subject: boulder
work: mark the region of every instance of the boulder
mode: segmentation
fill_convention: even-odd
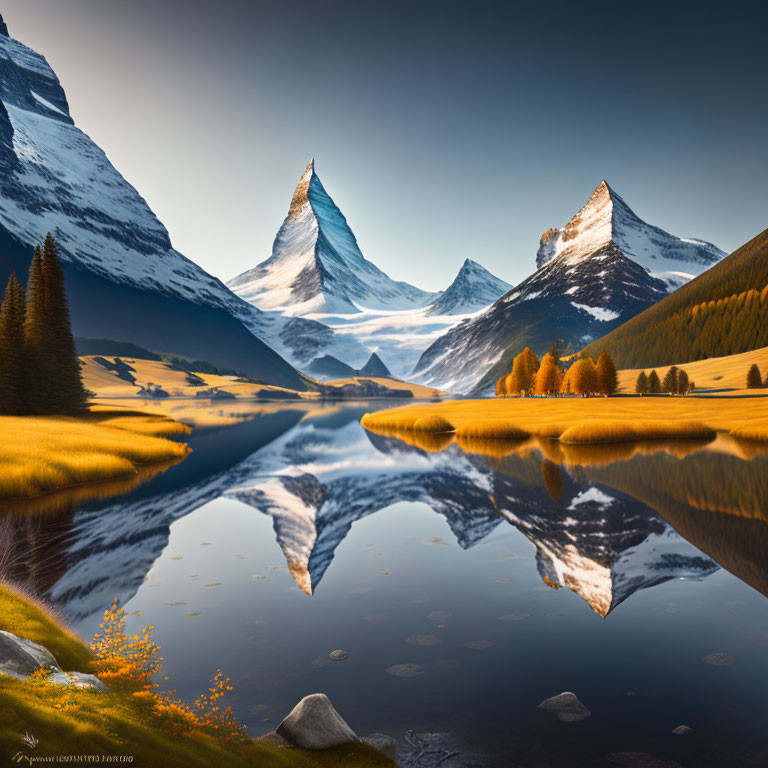
[[[60,669],[54,656],[44,647],[27,639],[21,638],[7,631],[0,631],[0,672],[21,679],[25,679],[40,668],[44,668],[58,672]]]
[[[45,682],[66,686],[70,686],[83,689],[89,689],[98,692],[108,692],[108,688],[100,679],[93,675],[79,672],[67,672],[59,671],[49,676]]]
[[[681,724],[673,729],[671,732],[678,736],[687,736],[692,733],[692,729],[688,726]]]
[[[378,733],[374,733],[362,738],[363,740],[378,750],[392,759],[395,760],[397,756],[398,742],[393,738],[385,734]]]
[[[320,750],[360,740],[337,712],[325,694],[313,694],[303,698],[277,728],[276,733],[297,747]]]
[[[336,661],[342,661],[348,659],[348,653],[344,650],[339,649],[332,651],[329,655],[329,659]]]
[[[560,720],[566,722],[573,722],[582,720],[591,716],[591,713],[577,697],[573,692],[563,692],[540,703],[537,707],[556,713]]]

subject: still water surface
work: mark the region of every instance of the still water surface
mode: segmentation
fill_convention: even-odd
[[[628,446],[564,455],[557,444],[472,446],[413,444],[368,433],[358,424],[366,405],[253,408],[254,411],[193,433],[189,459],[116,500],[86,503],[16,527],[15,574],[52,601],[83,636],[90,637],[115,596],[130,613],[131,630],[151,623],[163,648],[170,687],[191,701],[220,667],[236,684],[231,704],[252,735],[271,730],[304,694],[324,691],[357,733],[384,732],[402,740],[405,734],[447,733],[443,765],[533,766],[650,765],[638,752],[682,766],[768,766],[765,704],[768,658],[768,457],[735,443]],[[566,724],[536,705],[563,691],[574,691],[591,712],[589,719]],[[349,652],[342,663],[327,660],[334,648]],[[683,723],[695,731],[681,738],[670,732]]]

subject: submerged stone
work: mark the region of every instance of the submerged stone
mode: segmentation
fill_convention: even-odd
[[[561,721],[566,722],[573,722],[582,720],[591,716],[591,713],[573,692],[564,692],[545,700],[538,705],[539,708],[554,712]]]

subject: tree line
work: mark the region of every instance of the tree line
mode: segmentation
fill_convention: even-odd
[[[86,394],[82,381],[80,363],[76,352],[66,294],[64,275],[59,259],[58,245],[49,233],[42,246],[35,247],[25,291],[13,272],[9,278],[0,310],[0,413],[7,415],[50,414],[73,414],[85,409]]]
[[[641,395],[653,394],[687,395],[695,389],[695,383],[691,381],[686,371],[674,365],[667,370],[662,381],[654,368],[648,376],[643,370],[637,377],[635,388],[636,394]]]
[[[571,394],[585,396],[610,396],[616,393],[618,386],[618,379],[615,366],[609,354],[601,354],[596,363],[588,357],[577,359],[565,372],[561,366],[556,342],[552,349],[540,360],[528,346],[513,359],[511,372],[499,378],[496,385],[496,395],[500,397],[509,396],[521,396]]]

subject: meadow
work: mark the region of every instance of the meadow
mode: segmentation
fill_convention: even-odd
[[[186,444],[167,439],[171,435],[181,435],[190,432],[189,428],[166,417],[109,409],[97,409],[81,417],[25,417],[0,416],[0,501],[34,498],[83,485],[137,477],[145,466],[184,459],[189,450]]]
[[[714,438],[719,431],[738,438],[753,440],[768,440],[768,397],[693,397],[648,396],[608,398],[555,397],[507,398],[451,401],[411,406],[366,414],[361,425],[373,432],[394,435],[399,433],[445,435],[455,434],[457,440],[480,439],[523,439],[530,437],[556,439],[565,444],[584,444],[679,439],[697,440]]]

